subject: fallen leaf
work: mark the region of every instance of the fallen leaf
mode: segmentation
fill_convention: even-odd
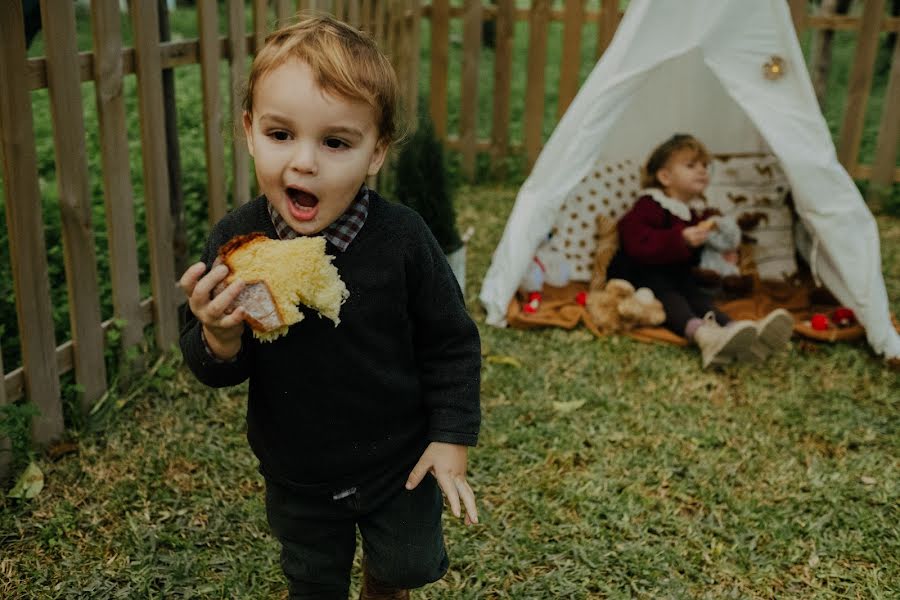
[[[30,499],[38,495],[44,487],[44,475],[38,466],[32,461],[26,468],[11,491],[8,493],[8,497]]]
[[[814,568],[819,565],[820,560],[818,555],[814,550],[810,556],[808,560],[808,565],[810,568]]]
[[[555,411],[562,413],[567,413],[572,412],[582,407],[586,402],[585,400],[576,400],[572,401],[554,401],[552,404]]]
[[[515,357],[502,355],[490,355],[485,359],[488,363],[508,365],[517,368],[521,368],[522,366],[521,362],[517,359]]]
[[[861,476],[860,479],[861,483],[865,485],[873,485],[877,483],[877,479],[874,478],[869,476]]]

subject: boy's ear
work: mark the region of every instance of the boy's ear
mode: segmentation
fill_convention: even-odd
[[[251,156],[254,156],[254,151],[252,133],[252,117],[248,111],[243,111],[242,116],[242,122],[245,138],[247,143],[248,151]]]
[[[376,144],[375,148],[373,152],[367,172],[367,176],[373,176],[377,174],[382,166],[385,160],[389,144],[383,140],[379,140]]]

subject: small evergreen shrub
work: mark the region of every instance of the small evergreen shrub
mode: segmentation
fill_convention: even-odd
[[[427,116],[421,116],[416,131],[400,148],[394,167],[394,196],[400,202],[412,208],[422,216],[445,253],[449,254],[464,246],[457,228],[452,187],[446,166],[443,147],[435,132],[433,124]],[[427,111],[419,111],[424,115]]]

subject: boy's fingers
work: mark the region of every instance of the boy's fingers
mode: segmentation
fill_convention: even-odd
[[[232,306],[235,300],[244,287],[243,281],[235,280],[219,294],[209,302],[209,311],[216,315],[225,315],[228,308]]]
[[[439,485],[447,499],[450,505],[452,514],[457,517],[461,517],[461,510],[459,493],[452,477],[448,473],[443,473],[436,476]]]
[[[409,475],[405,486],[407,490],[413,490],[421,482],[431,465],[425,463],[421,458],[418,463],[413,468]]]
[[[471,488],[466,479],[460,476],[454,477],[454,483],[465,508],[466,512],[466,518],[467,522],[478,523],[478,515],[474,493]]]
[[[179,285],[187,297],[191,296],[199,278],[201,277],[205,269],[204,263],[198,262],[188,268],[179,280]]]
[[[227,276],[229,272],[227,266],[221,265],[214,268],[206,275],[199,280],[193,291],[192,297],[196,300],[209,299],[213,288]]]

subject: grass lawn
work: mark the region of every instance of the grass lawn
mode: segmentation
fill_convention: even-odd
[[[900,598],[900,377],[883,366],[864,343],[824,345],[794,340],[789,350],[760,366],[701,372],[697,352],[612,337],[597,339],[583,329],[521,332],[487,327],[476,295],[524,172],[520,156],[503,183],[461,188],[457,205],[460,224],[477,228],[469,247],[467,301],[479,325],[483,343],[481,444],[471,453],[470,479],[478,497],[482,524],[468,529],[451,517],[445,522],[452,567],[446,578],[416,594],[417,598]],[[47,479],[45,489],[30,502],[0,496],[0,598],[277,598],[285,595],[276,542],[270,537],[264,515],[262,480],[245,439],[245,387],[211,391],[196,382],[174,353],[153,357],[150,370],[131,387],[113,390],[89,419],[78,419],[67,405],[73,453],[35,459]],[[206,235],[205,182],[199,67],[176,69],[183,180],[192,257]],[[58,339],[68,336],[51,122],[46,90],[33,93],[40,176]],[[0,327],[6,370],[17,367],[18,349],[6,232],[0,229],[0,313],[11,322]],[[884,272],[893,313],[900,314],[900,217],[878,215]],[[98,253],[106,244],[93,87],[83,84]],[[855,34],[838,33],[826,117],[834,134],[840,125]],[[145,237],[134,77],[125,80],[139,241]],[[527,28],[516,27],[512,136],[521,142]],[[548,135],[554,124],[562,25],[551,26],[544,128]],[[458,130],[461,25],[452,24],[448,129]],[[870,163],[886,78],[882,72],[873,87],[860,156]],[[492,83],[479,90],[479,136],[488,137]],[[175,37],[193,37],[196,26],[192,11],[173,12]],[[595,32],[588,25],[583,50],[587,75]],[[91,39],[81,10],[79,45],[89,49]],[[428,93],[428,44],[424,44],[421,86]],[[489,79],[493,57],[486,49],[479,66]],[[109,282],[107,259],[98,257],[101,281]],[[142,249],[141,278],[147,292],[148,270]],[[104,318],[110,316],[111,301],[104,299]],[[40,37],[31,52],[42,53]]]
[[[513,186],[464,188],[460,222],[478,228],[471,244],[467,296],[483,335],[483,430],[479,446],[471,454],[470,478],[478,496],[482,524],[468,530],[451,517],[444,521],[452,565],[447,577],[416,595],[422,598],[586,598],[590,597],[889,598],[900,594],[898,379],[862,344],[822,345],[794,341],[789,350],[759,367],[735,367],[721,372],[701,371],[695,351],[640,343],[617,337],[597,339],[584,330],[513,331],[485,327],[476,294],[515,194]],[[0,598],[144,598],[270,598],[284,594],[275,541],[269,536],[264,516],[262,481],[244,437],[245,388],[210,390],[196,383],[175,354],[162,357],[134,389],[111,395],[77,439],[78,453],[40,461],[47,487],[31,502],[0,498]],[[885,271],[896,313],[900,288],[900,220],[881,216]]]

